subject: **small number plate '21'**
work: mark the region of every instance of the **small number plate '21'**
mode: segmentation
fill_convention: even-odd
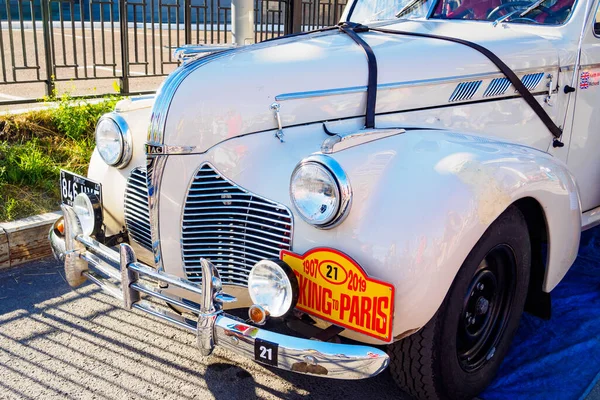
[[[255,341],[254,350],[255,356],[255,360],[262,363],[277,367],[278,363],[278,344],[262,340],[257,338]]]

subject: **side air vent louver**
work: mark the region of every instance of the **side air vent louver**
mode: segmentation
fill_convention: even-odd
[[[147,176],[146,169],[142,168],[136,168],[130,174],[125,191],[124,211],[125,223],[131,239],[152,252],[152,241],[151,237],[148,201]]]
[[[497,78],[493,79],[484,93],[483,97],[488,97],[497,96],[505,94],[507,90],[511,85],[510,81],[506,78]]]
[[[542,73],[528,74],[524,75],[522,79],[521,79],[526,88],[531,91],[535,89],[538,85],[544,76],[544,75],[543,71]]]
[[[477,81],[467,82],[461,82],[456,88],[450,97],[448,102],[452,102],[470,100],[474,95],[482,84],[481,80]]]

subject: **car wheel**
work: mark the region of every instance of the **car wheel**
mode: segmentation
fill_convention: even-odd
[[[500,364],[508,350],[521,318],[527,294],[531,261],[531,249],[527,226],[523,214],[512,205],[490,226],[466,258],[436,315],[418,332],[388,347],[391,374],[400,387],[418,399],[471,399],[485,389],[494,377]]]

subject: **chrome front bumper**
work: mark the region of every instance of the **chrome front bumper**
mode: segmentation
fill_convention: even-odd
[[[71,286],[78,286],[88,279],[102,288],[105,292],[122,301],[124,308],[134,308],[179,326],[196,334],[198,347],[203,355],[209,355],[217,345],[223,347],[237,354],[282,369],[307,374],[339,379],[362,379],[377,375],[387,367],[389,359],[384,351],[367,346],[324,342],[280,334],[256,327],[222,311],[222,303],[235,301],[235,298],[222,292],[218,270],[207,260],[202,259],[202,285],[154,269],[137,261],[133,249],[127,244],[121,244],[119,252],[105,246],[82,233],[79,221],[71,207],[63,205],[64,239],[51,228],[49,238],[56,258],[64,262],[67,280]],[[199,308],[181,298],[170,295],[160,288],[167,284],[201,296],[203,301]],[[259,359],[257,348],[263,343],[267,343],[277,353],[269,362]],[[148,301],[148,297],[164,301],[189,312],[189,318],[163,307],[155,301]]]

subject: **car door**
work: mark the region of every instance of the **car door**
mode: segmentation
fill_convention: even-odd
[[[600,10],[596,4],[584,33],[581,48],[581,58],[575,90],[575,103],[569,152],[567,162],[569,168],[576,177],[580,192],[582,211],[587,211],[600,205]]]

